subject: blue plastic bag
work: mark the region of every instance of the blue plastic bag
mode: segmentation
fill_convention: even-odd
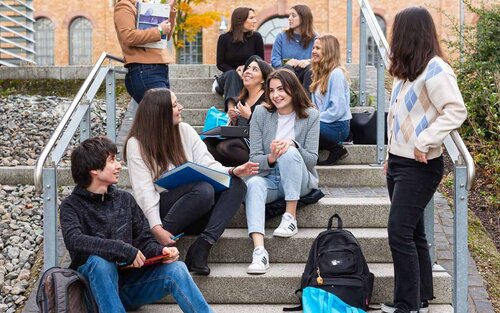
[[[347,304],[335,295],[324,290],[320,288],[310,287],[305,287],[302,292],[302,297],[303,313],[366,313],[364,310],[351,306]]]
[[[214,106],[213,106],[208,109],[205,120],[204,126],[202,132],[204,132],[219,126],[226,126],[228,123],[229,118],[227,114],[228,113],[223,112],[219,110]],[[200,136],[202,140],[206,136]]]

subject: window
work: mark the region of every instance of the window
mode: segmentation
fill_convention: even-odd
[[[289,23],[288,22],[288,17],[275,17],[270,19],[265,22],[259,27],[258,32],[262,35],[264,42],[265,56],[265,60],[270,63],[272,48],[273,44],[277,35],[284,30],[288,28]]]
[[[178,62],[180,64],[203,64],[202,43],[202,33],[201,31],[196,34],[194,41],[190,42],[186,41],[185,35],[182,36],[184,42],[184,46],[177,52],[179,53]]]
[[[375,59],[376,53],[378,53],[376,44],[368,27],[367,29],[367,47],[366,45],[367,53],[367,65],[375,65]],[[376,16],[377,21],[381,28],[384,35],[385,37],[386,33],[386,25],[384,20],[381,16],[377,15]]]
[[[92,26],[89,20],[82,17],[74,19],[70,26],[69,35],[69,61],[70,65],[87,65],[92,63]]]
[[[35,40],[36,62],[39,65],[54,65],[54,26],[51,20],[47,18],[38,18],[35,23]]]

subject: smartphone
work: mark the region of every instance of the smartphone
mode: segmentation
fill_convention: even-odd
[[[184,236],[185,233],[181,233],[175,236],[173,236],[172,235],[171,240],[176,240]]]

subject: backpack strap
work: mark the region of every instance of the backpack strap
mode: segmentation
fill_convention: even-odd
[[[76,271],[76,273],[84,287],[84,295],[86,299],[87,306],[90,306],[90,310],[89,312],[95,313],[99,313],[99,312],[95,299],[94,299],[92,291],[88,282],[86,279],[80,272]]]
[[[302,299],[300,296],[300,304],[298,306],[292,307],[288,307],[290,308],[284,307],[283,310],[285,312],[292,312],[301,311],[303,310]],[[294,293],[296,295],[298,294],[296,293],[302,292],[302,288],[298,288]]]
[[[343,223],[341,217],[336,213],[332,215],[329,220],[327,230],[330,230],[332,227],[334,217],[335,218],[337,218],[337,229],[342,229],[343,227]]]

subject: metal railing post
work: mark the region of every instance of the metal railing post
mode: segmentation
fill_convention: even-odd
[[[43,168],[43,181],[44,185],[43,190],[43,223],[44,245],[43,243],[44,251],[44,270],[56,266],[58,263],[58,258],[57,235],[58,231],[57,204],[57,168],[55,165],[51,168]]]
[[[454,226],[454,270],[453,285],[454,289],[453,298],[453,306],[456,313],[467,313],[468,309],[468,262],[469,258],[467,241],[468,231],[468,208],[467,175],[467,166],[464,164],[462,156],[459,156],[458,161],[455,162],[454,171],[454,207],[455,211]]]
[[[434,195],[433,197],[426,206],[424,212],[424,217],[425,231],[429,249],[431,264],[434,264],[436,261],[435,243],[434,226],[434,212],[435,208],[434,203]]]
[[[106,75],[106,118],[107,116],[106,127],[107,135],[114,143],[116,140],[116,108],[115,87],[116,83],[115,76],[115,72],[112,68]]]
[[[80,123],[80,142],[82,142],[87,139],[90,138],[91,134],[91,113],[92,103],[88,103],[90,104],[85,114]]]
[[[346,63],[350,64],[351,63],[352,63],[352,16],[352,0],[347,0],[347,34],[346,39],[347,43],[346,46],[347,50],[346,57]]]
[[[362,106],[366,105],[366,23],[365,18],[362,11],[360,11],[360,34],[359,57],[359,105]]]
[[[385,143],[384,141],[385,127],[385,68],[382,59],[377,51],[375,54],[375,65],[377,69],[377,117],[376,115],[377,122],[377,136],[376,145],[377,143],[376,163],[380,165],[384,164],[385,154]]]

